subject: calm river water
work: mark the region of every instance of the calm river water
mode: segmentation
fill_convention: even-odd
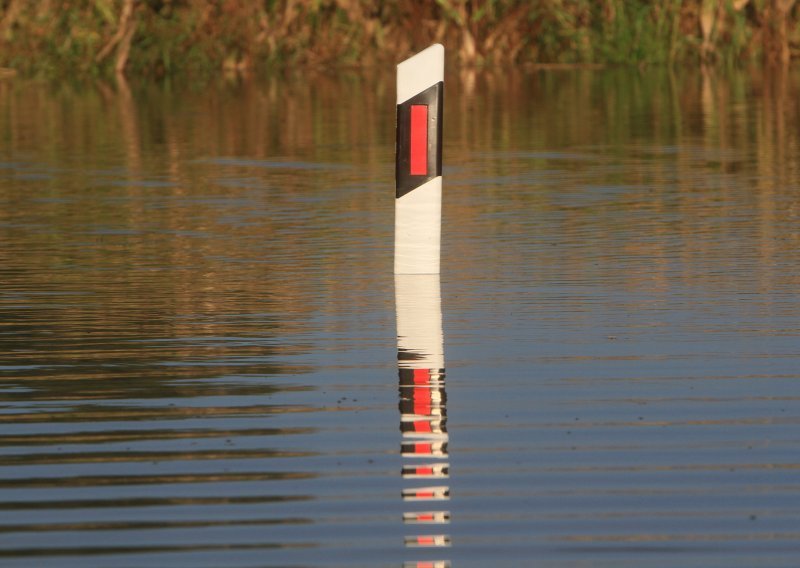
[[[753,70],[729,76],[707,72],[550,70],[510,75],[453,74],[446,85],[442,279],[407,285],[392,276],[394,185],[394,89],[391,77],[285,78],[203,86],[100,84],[80,87],[13,81],[0,82],[0,562],[3,566],[114,567],[394,566],[399,567],[796,567],[800,541],[800,72],[771,76]],[[427,375],[398,364],[398,320],[417,322],[438,360]]]

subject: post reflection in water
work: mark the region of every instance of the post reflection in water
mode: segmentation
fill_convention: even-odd
[[[444,503],[450,499],[448,452],[448,438],[446,408],[445,373],[439,275],[395,275],[398,348],[399,396],[403,487],[402,496],[405,507],[402,520],[412,534],[405,535],[405,546],[411,548],[450,547],[450,537],[442,532],[443,526],[450,522],[450,514]],[[443,568],[451,564],[446,560],[406,562],[406,568],[436,567]]]

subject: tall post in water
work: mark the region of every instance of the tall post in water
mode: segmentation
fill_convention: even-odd
[[[442,132],[444,65],[444,47],[439,44],[435,44],[397,65],[397,119],[395,241],[394,274],[440,274],[442,163]]]
[[[437,526],[449,523],[451,513],[440,506],[449,499],[448,437],[446,414],[445,372],[439,278],[440,262],[442,171],[442,139],[444,50],[443,45],[435,44],[397,65],[397,125],[396,170],[395,247],[394,261],[397,325],[399,388],[404,486],[401,494],[407,506],[402,521],[417,528],[404,538],[406,547],[445,547],[450,545],[450,537],[438,531]],[[424,566],[447,567],[448,561],[408,562],[403,565],[414,568]]]

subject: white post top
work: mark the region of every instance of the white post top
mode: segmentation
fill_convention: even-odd
[[[402,103],[439,82],[444,80],[444,47],[440,44],[434,44],[397,65],[397,105]]]

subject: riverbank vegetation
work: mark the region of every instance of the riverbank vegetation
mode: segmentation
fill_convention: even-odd
[[[177,73],[206,74],[224,70],[244,72],[269,68],[350,66],[365,67],[393,62],[434,41],[447,45],[452,63],[465,67],[492,64],[535,65],[626,65],[707,63],[733,65],[757,61],[781,65],[800,55],[800,3],[794,0],[388,0],[154,0],[0,0],[0,66],[26,74],[54,75],[63,74],[99,75],[114,72],[158,77]]]

